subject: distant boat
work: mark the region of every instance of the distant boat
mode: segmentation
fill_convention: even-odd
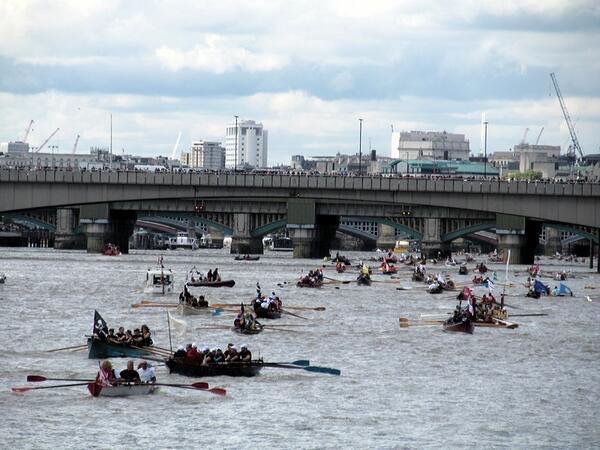
[[[277,236],[273,238],[272,237],[272,241],[270,245],[270,250],[275,251],[293,251],[293,243],[291,238],[284,236]]]
[[[176,237],[170,238],[167,244],[168,248],[172,250],[181,248],[194,250],[199,248],[198,241],[194,238],[190,238],[186,232],[179,232]]]

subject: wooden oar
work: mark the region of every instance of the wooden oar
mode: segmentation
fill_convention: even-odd
[[[415,326],[432,326],[439,325],[442,323],[415,323],[405,322],[401,322],[399,323],[401,328],[405,328]]]
[[[528,313],[524,314],[511,314],[510,317],[520,317],[537,316],[547,316],[550,314],[546,313]]]
[[[157,304],[151,303],[153,304],[141,303],[136,303],[131,305],[131,307],[135,308],[144,307],[158,307],[162,308],[167,307],[176,307],[179,305],[177,304],[172,304],[168,303],[162,304],[155,303]]]
[[[272,326],[271,326],[267,329],[270,330],[277,331],[290,332],[300,333],[302,331],[298,330],[291,329],[285,328],[280,328]]]
[[[290,312],[283,309],[282,310],[281,312],[286,314],[305,320],[309,320],[306,318],[301,316]]]
[[[352,280],[340,280],[327,277],[323,277],[326,279],[335,282],[343,284],[348,284],[354,281]]]
[[[153,383],[154,385],[159,386],[164,386],[180,388],[193,389],[205,391],[212,393],[216,395],[225,396],[226,394],[226,389],[222,388],[209,388],[208,383],[204,382],[197,382],[190,384],[183,384],[161,383]]]
[[[60,388],[65,387],[80,386],[89,384],[89,380],[85,382],[75,383],[58,385],[48,386],[25,387],[13,387],[12,390],[14,392],[23,393],[27,392],[31,390],[47,389]]]
[[[505,325],[506,328],[513,329],[518,327],[518,324],[506,321],[497,318],[493,318],[491,319],[497,323],[499,323]]]
[[[53,378],[50,378],[38,375],[27,375],[27,381],[30,382],[34,382],[55,381],[70,381],[85,382],[89,383],[90,382],[94,382],[94,380],[76,379]]]
[[[266,367],[280,368],[289,369],[296,369],[309,371],[311,372],[324,373],[338,376],[341,375],[341,371],[338,369],[316,366],[300,366],[284,364],[276,363],[260,363],[261,366]]]
[[[87,344],[83,344],[81,345],[73,346],[61,348],[49,350],[45,351],[47,352],[55,352],[59,351],[68,350],[74,349],[87,347]]]
[[[160,356],[171,356],[172,352],[153,347],[140,347],[132,345],[129,347],[136,349],[146,351],[154,354]]]

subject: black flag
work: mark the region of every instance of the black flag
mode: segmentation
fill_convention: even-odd
[[[95,310],[94,318],[93,333],[99,335],[97,336],[107,335],[108,333],[108,329],[107,324],[100,314]]]

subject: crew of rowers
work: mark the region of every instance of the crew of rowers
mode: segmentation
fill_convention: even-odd
[[[212,348],[206,347],[199,351],[197,343],[188,343],[185,348],[181,345],[174,354],[174,358],[184,358],[192,360],[203,365],[228,363],[233,362],[250,362],[252,359],[252,355],[246,344],[241,346],[239,352],[237,347],[233,343],[228,344],[227,348],[224,352],[219,348]]]
[[[492,293],[484,294],[478,303],[477,300],[470,289],[466,288],[458,294],[457,298],[460,302],[455,311],[454,312],[454,318],[461,314],[465,314],[470,319],[474,321],[492,323],[494,318],[507,319],[507,314],[506,309],[497,304],[496,300]],[[466,299],[468,306],[461,311],[462,301],[465,301]]]
[[[122,345],[132,345],[140,347],[151,346],[153,342],[151,337],[151,333],[147,325],[142,325],[141,328],[135,328],[133,332],[130,330],[125,330],[124,327],[119,327],[116,334],[114,328],[107,328],[106,324],[99,319],[94,327],[94,332],[92,337],[106,343]]]
[[[115,386],[121,384],[126,384],[133,383],[137,384],[146,383],[156,383],[156,378],[154,368],[145,361],[141,361],[138,365],[137,370],[134,369],[134,362],[131,360],[127,362],[127,368],[119,372],[119,377],[116,376],[112,363],[108,360],[105,360],[100,363],[100,369],[95,379],[96,383],[102,386]]]
[[[189,282],[193,283],[198,282],[220,282],[221,278],[217,267],[213,270],[209,269],[205,276],[194,267],[193,267],[188,274],[187,278]]]
[[[317,269],[308,271],[308,274],[301,277],[298,283],[299,285],[308,286],[314,286],[321,285],[323,281],[324,277],[322,269],[318,268]],[[344,264],[339,262],[336,264]]]
[[[207,308],[209,305],[208,301],[206,301],[204,296],[200,295],[198,299],[192,295],[187,288],[187,285],[184,285],[184,289],[182,293],[180,293],[179,298],[179,304],[186,304],[189,306],[196,308]]]
[[[258,330],[263,328],[263,326],[256,318],[251,312],[246,312],[243,303],[242,303],[240,307],[240,311],[234,320],[234,327],[241,330],[250,331]]]
[[[274,290],[269,297],[264,296],[261,291],[259,284],[257,282],[257,296],[251,301],[255,311],[259,308],[268,311],[282,311],[282,302],[276,294]]]
[[[380,267],[380,271],[385,274],[396,273],[397,269],[390,261],[386,259],[381,263]]]

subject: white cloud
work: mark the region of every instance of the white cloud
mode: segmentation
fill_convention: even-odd
[[[219,74],[232,71],[238,68],[250,72],[268,71],[280,69],[289,63],[287,56],[252,51],[240,46],[221,36],[211,34],[205,36],[202,44],[195,45],[191,50],[185,51],[168,47],[164,45],[155,50],[155,55],[160,62],[170,70],[177,71],[186,68],[211,72]]]

